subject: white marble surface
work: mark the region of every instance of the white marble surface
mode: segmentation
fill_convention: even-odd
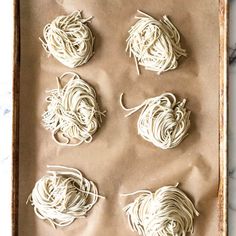
[[[0,36],[0,46],[2,65],[1,69],[0,90],[0,130],[1,128],[0,137],[1,144],[0,151],[0,187],[1,191],[0,198],[0,210],[1,214],[0,235],[9,236],[11,235],[11,211],[10,213],[11,205],[11,130],[12,95],[11,90],[12,85],[11,76],[12,70],[11,66],[12,58],[11,59],[12,51],[12,40],[13,32],[11,27],[13,18],[12,9],[12,0],[9,0],[4,3],[4,11],[1,12],[0,28],[2,33],[4,32],[5,37]],[[235,104],[236,98],[236,60],[229,68],[229,144],[229,232],[229,236],[236,236],[236,159],[235,155],[236,151],[236,108]],[[230,31],[229,44],[230,48],[236,47],[236,0],[230,0]]]

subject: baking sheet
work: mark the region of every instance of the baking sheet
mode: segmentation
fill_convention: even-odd
[[[218,1],[214,0],[198,1],[189,0],[169,1],[91,1],[87,2],[67,0],[63,1],[32,0],[20,2],[20,34],[21,38],[20,77],[20,86],[19,187],[19,235],[90,235],[137,235],[130,230],[122,207],[134,199],[134,197],[120,197],[119,193],[130,192],[144,188],[154,190],[164,185],[174,184],[180,182],[180,186],[191,198],[194,202],[201,215],[195,219],[195,230],[194,235],[217,235],[218,230],[217,207],[217,193],[219,182],[219,129],[218,125],[219,81],[219,36]],[[44,91],[56,87],[56,77],[67,71],[73,71],[58,62],[52,57],[48,58],[38,39],[42,34],[43,26],[59,15],[70,13],[75,10],[83,10],[85,16],[94,16],[91,26],[96,38],[95,47],[95,54],[88,64],[74,70],[78,73],[96,89],[102,108],[107,109],[107,116],[102,127],[96,134],[93,142],[88,145],[84,144],[78,147],[62,147],[53,142],[50,133],[41,126],[41,116],[46,106],[44,102],[46,95]],[[107,200],[99,200],[86,219],[78,220],[68,227],[55,230],[48,224],[38,219],[34,214],[32,207],[24,204],[36,180],[46,173],[46,164],[59,164],[78,168],[84,173],[86,177],[96,182],[102,195],[106,196]],[[180,60],[180,65],[178,69],[158,76],[152,72],[141,69],[143,75],[137,76],[134,61],[124,52],[128,28],[135,22],[134,18],[137,8],[144,11],[156,18],[166,14],[180,31],[183,45],[188,51],[188,57]],[[126,92],[125,101],[128,106],[139,104],[146,98],[158,95],[167,91],[172,92],[180,98],[188,98],[187,107],[192,111],[191,120],[192,124],[190,134],[177,148],[170,150],[160,150],[137,135],[136,124],[138,113],[129,118],[124,118],[125,112],[119,107],[119,96],[121,92]]]

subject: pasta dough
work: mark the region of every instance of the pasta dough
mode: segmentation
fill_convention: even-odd
[[[191,201],[184,192],[177,188],[178,184],[175,186],[165,186],[157,190],[153,193],[147,190],[142,190],[129,194],[122,194],[126,196],[140,193],[140,195],[131,203],[127,205],[124,209],[128,217],[128,221],[130,226],[132,230],[137,232],[139,235],[148,236],[185,236],[189,232],[193,233],[193,222],[194,216],[199,214]]]
[[[125,117],[127,117],[131,115],[135,112],[142,108],[142,110],[137,123],[138,134],[142,136],[146,140],[163,149],[167,149],[176,147],[186,136],[188,130],[190,126],[190,111],[187,111],[185,107],[186,99],[180,102],[177,102],[176,97],[171,93],[165,93],[159,96],[147,99],[141,104],[133,108],[128,108],[124,107],[122,100],[123,94],[121,94],[120,99],[120,103],[123,109],[129,112]]]
[[[94,41],[94,37],[90,29],[87,24],[93,17],[83,18],[81,11],[76,11],[71,14],[67,16],[59,16],[50,23],[46,25],[43,31],[44,39],[45,41],[41,40],[42,45],[48,54],[52,54],[55,58],[63,64],[71,68],[77,67],[87,63],[94,53],[93,50]]]
[[[93,140],[93,135],[101,124],[102,122],[102,118],[105,114],[105,112],[100,112],[98,104],[96,100],[96,93],[94,89],[87,83],[84,80],[80,79],[79,75],[73,72],[65,72],[62,76],[58,78],[58,88],[53,90],[49,91],[49,95],[46,99],[48,104],[47,109],[43,115],[43,123],[46,129],[50,130],[52,132],[52,136],[55,142],[62,145],[77,146],[84,142],[89,143]],[[63,79],[70,77],[69,82],[63,87],[61,84]]]
[[[149,15],[138,10],[138,12],[141,15],[134,17],[139,20],[133,25],[129,31],[129,36],[127,39],[127,44],[126,51],[128,51],[130,57],[133,56],[134,57],[138,74],[140,74],[139,65],[144,66],[146,70],[154,71],[158,74],[166,71],[175,69],[178,65],[177,59],[181,56],[187,56],[186,51],[181,48],[180,41],[180,36],[178,31],[174,25],[170,21],[167,16],[163,16],[163,18],[159,21],[150,16]]]
[[[87,212],[97,203],[98,197],[105,198],[99,195],[96,185],[91,181],[85,178],[79,170],[62,166],[48,166],[49,170],[47,172],[48,174],[44,176],[36,182],[34,188],[27,201],[30,201],[34,209],[35,214],[41,219],[49,221],[54,228],[58,226],[62,227],[70,225],[75,219],[86,217]]]

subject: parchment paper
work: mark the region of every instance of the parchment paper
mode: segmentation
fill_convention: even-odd
[[[119,193],[125,193],[143,189],[149,189],[153,191],[165,185],[173,185],[180,181],[180,188],[186,192],[194,202],[201,215],[195,219],[195,229],[194,236],[208,236],[217,235],[217,191],[219,178],[218,139],[218,115],[219,49],[218,0],[138,0],[93,0],[89,1],[75,0],[54,1],[50,0],[21,0],[20,5],[21,43],[20,106],[20,143],[19,236],[78,236],[127,236],[138,235],[130,230],[122,208],[136,197],[121,197]],[[101,128],[96,134],[92,143],[82,145],[78,147],[62,147],[53,142],[50,132],[44,129],[41,123],[41,116],[46,107],[44,100],[46,96],[45,91],[56,87],[56,77],[67,71],[76,71],[97,90],[101,107],[107,111],[107,115]],[[77,168],[83,172],[86,177],[97,183],[100,193],[106,196],[107,200],[100,200],[89,213],[87,218],[78,220],[68,227],[55,230],[47,223],[36,217],[31,206],[24,204],[37,179],[41,178],[46,172],[46,164],[58,164]],[[138,8],[158,19],[166,13],[180,32],[183,47],[187,49],[188,57],[181,59],[179,69],[158,76],[154,73],[141,68],[141,76],[137,75],[134,61],[125,52],[127,32],[131,25],[136,21],[134,17]],[[180,98],[188,98],[187,107],[192,111],[191,118],[192,125],[188,137],[176,148],[169,150],[162,150],[147,142],[137,135],[136,123],[138,118],[138,113],[128,118],[124,118],[125,112],[119,107],[119,95],[125,91],[125,104],[130,107],[141,103],[144,99],[158,95],[167,91],[172,92]],[[95,48],[95,54],[87,64],[74,70],[69,69],[52,57],[48,57],[37,37],[42,36],[43,27],[57,16],[70,13],[75,10],[83,10],[85,17],[94,16],[91,26],[96,39]]]

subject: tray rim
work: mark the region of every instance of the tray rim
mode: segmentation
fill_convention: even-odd
[[[227,141],[228,127],[228,46],[229,26],[228,28],[229,20],[229,0],[219,0],[219,13],[220,35],[220,43],[219,47],[220,55],[220,67],[219,102],[219,160],[220,164],[219,169],[220,176],[218,193],[219,223],[218,227],[219,229],[219,235],[224,236],[228,235],[228,177],[228,153],[227,149],[228,145]]]
[[[20,89],[20,84],[19,80],[20,76],[20,0],[13,0],[13,35],[14,39],[13,44],[13,72],[12,77],[13,75],[12,89],[13,91],[12,96],[12,179],[11,210],[11,225],[12,231],[11,229],[12,236],[18,236],[18,204],[19,198],[18,200],[19,174],[19,111],[20,101],[19,103],[20,93],[19,95]]]
[[[220,32],[219,39],[220,37],[219,53],[220,51],[219,59],[220,63],[219,68],[220,79],[219,84],[219,125],[218,123],[219,131],[219,176],[218,201],[218,222],[219,236],[228,236],[228,230],[228,190],[227,169],[228,171],[227,148],[227,137],[228,103],[228,53],[227,49],[228,43],[228,29],[229,7],[228,0],[218,0],[219,6],[219,22]],[[11,206],[11,218],[12,236],[19,236],[18,225],[18,217],[19,209],[18,211],[19,175],[19,114],[20,102],[19,100],[20,96],[19,91],[20,93],[20,0],[13,0],[14,22],[13,28],[14,26],[13,59],[13,71],[12,75],[13,79],[12,88],[13,93],[12,112],[12,183]]]

